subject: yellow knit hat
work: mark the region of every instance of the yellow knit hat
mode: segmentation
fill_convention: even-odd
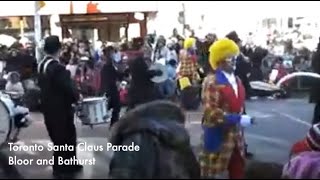
[[[186,40],[185,38],[184,45],[184,49],[188,49],[194,46],[196,42],[196,39],[194,38],[187,38]]]
[[[219,63],[227,58],[231,56],[235,56],[239,54],[240,52],[238,45],[233,41],[227,38],[223,38],[215,42],[210,46],[209,51],[210,52],[209,61],[210,64],[213,69],[216,69]]]

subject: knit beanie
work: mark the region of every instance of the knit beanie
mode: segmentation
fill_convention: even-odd
[[[311,129],[309,131],[307,135],[307,141],[308,145],[312,150],[316,151],[320,151],[320,123],[313,125]]]

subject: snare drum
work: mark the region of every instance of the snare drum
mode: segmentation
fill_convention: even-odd
[[[82,124],[87,125],[91,125],[107,123],[109,121],[110,115],[108,112],[107,107],[107,99],[104,97],[95,97],[93,98],[85,98],[81,103],[81,104],[78,115],[79,118],[82,122]]]

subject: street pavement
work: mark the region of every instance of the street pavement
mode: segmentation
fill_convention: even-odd
[[[270,162],[285,163],[289,157],[289,150],[292,144],[305,136],[310,126],[313,112],[313,106],[307,102],[307,99],[300,99],[274,100],[254,100],[246,102],[246,108],[249,115],[255,117],[257,124],[246,129],[246,139],[249,146],[249,150],[255,154],[254,159],[259,161]],[[109,161],[112,156],[112,151],[95,152],[94,151],[78,152],[79,159],[91,159],[95,158],[96,162],[95,165],[85,165],[84,172],[76,178],[80,179],[94,178],[103,179],[107,178]],[[20,140],[16,145],[31,145],[38,144],[47,147],[50,142],[43,121],[42,115],[38,113],[32,113],[34,120],[31,126],[24,130],[20,136]],[[108,141],[108,125],[104,125],[94,126],[92,130],[89,126],[82,126],[78,121],[77,127],[79,142],[85,142],[89,145],[101,145],[105,148]],[[202,133],[200,125],[201,119],[201,110],[198,111],[186,112],[187,121],[186,126],[190,133],[191,143],[197,153],[199,149],[200,137]],[[51,170],[50,166],[34,165],[18,166],[15,167],[24,178],[40,178],[51,179]],[[53,153],[46,150],[41,151],[23,151],[15,152],[11,151],[7,148],[1,150],[6,154],[12,157],[17,155],[17,159],[50,159]]]

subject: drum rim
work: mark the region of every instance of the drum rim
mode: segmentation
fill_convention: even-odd
[[[9,121],[9,129],[7,135],[5,135],[5,139],[4,142],[0,142],[0,146],[1,145],[7,142],[10,137],[10,135],[13,129],[13,122],[10,115],[10,111],[4,102],[0,99],[0,102],[3,106],[7,112],[8,113]],[[4,116],[2,115],[1,115],[2,117]]]
[[[85,98],[81,101],[84,102],[91,102],[105,100],[107,99],[104,97],[93,97],[91,98]]]

